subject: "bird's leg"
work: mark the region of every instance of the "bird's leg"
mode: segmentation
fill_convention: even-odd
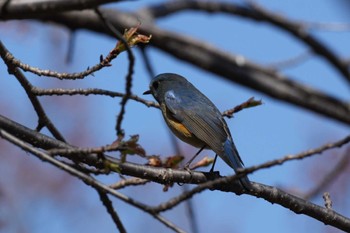
[[[201,147],[199,151],[186,163],[184,169],[186,170],[190,170],[189,167],[190,165],[193,161],[200,153],[206,146],[204,145],[205,146]]]
[[[210,173],[214,172],[214,168],[217,158],[218,155],[216,154],[211,168],[210,171]]]

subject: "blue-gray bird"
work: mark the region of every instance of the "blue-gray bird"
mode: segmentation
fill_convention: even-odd
[[[193,146],[200,148],[210,148],[226,162],[231,167],[236,171],[239,168],[243,168],[243,163],[235,146],[229,129],[221,113],[213,103],[203,94],[182,76],[171,73],[166,73],[157,75],[150,83],[149,90],[143,94],[152,94],[159,104],[165,120],[168,126],[177,137],[183,141]],[[250,190],[251,184],[246,175],[239,180],[245,189]]]

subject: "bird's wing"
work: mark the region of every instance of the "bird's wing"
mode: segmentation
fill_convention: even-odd
[[[229,137],[228,132],[225,131],[227,128],[226,124],[222,118],[221,114],[213,104],[200,92],[202,98],[196,98],[196,102],[189,96],[183,93],[180,94],[182,95],[178,95],[172,90],[165,93],[165,103],[167,107],[171,112],[176,119],[180,122],[198,138],[203,141],[213,150],[218,154],[222,153],[224,149],[223,146],[227,138]]]

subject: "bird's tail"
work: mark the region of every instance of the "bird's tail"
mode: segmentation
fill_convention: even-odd
[[[228,139],[227,139],[224,145],[224,150],[225,154],[224,161],[237,172],[238,169],[240,168],[244,168],[243,163],[235,146],[232,140]],[[242,185],[246,190],[250,190],[251,188],[251,183],[247,176],[244,176],[239,179]]]

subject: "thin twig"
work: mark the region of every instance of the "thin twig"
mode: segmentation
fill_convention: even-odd
[[[120,101],[121,108],[117,118],[116,125],[117,136],[124,136],[124,131],[121,126],[124,117],[126,105],[129,99],[131,94],[132,80],[132,76],[134,68],[134,63],[135,61],[134,56],[127,42],[123,37],[121,33],[117,30],[116,29],[106,16],[103,15],[101,11],[97,8],[95,8],[95,11],[99,18],[110,32],[123,43],[126,49],[129,61],[128,72],[126,78],[125,90],[125,94],[122,98],[121,103]]]
[[[96,189],[97,193],[98,192],[100,199],[105,207],[107,211],[112,218],[118,229],[120,233],[126,233],[126,230],[117,213],[113,207],[113,205],[107,194],[103,191],[99,189]]]
[[[231,109],[226,110],[221,114],[224,116],[230,118],[232,118],[234,113],[236,113],[244,109],[245,109],[258,106],[263,104],[261,100],[255,100],[253,96],[246,101],[238,105]]]
[[[161,222],[169,228],[173,230],[174,232],[181,233],[186,233],[186,232],[174,224],[163,217],[162,215],[158,214],[154,214],[153,217]]]
[[[45,125],[47,128],[55,138],[61,141],[65,142],[65,139],[49,118],[46,113],[37,97],[32,93],[32,89],[33,87],[31,84],[20,70],[12,64],[12,61],[13,57],[0,40],[0,54],[1,56],[8,68],[8,73],[13,74],[20,83],[24,89],[27,95],[30,100],[35,111],[38,117],[38,124],[36,128],[39,132]]]
[[[300,64],[310,58],[311,58],[313,54],[312,55],[311,51],[307,50],[295,56],[285,60],[281,61],[274,62],[266,64],[266,65],[269,69],[278,70],[289,68]]]
[[[350,156],[349,155],[350,151],[350,147],[348,147],[348,148],[345,152],[342,157],[334,167],[333,169],[324,175],[319,183],[313,188],[305,194],[304,193],[303,197],[308,200],[313,198],[329,185],[333,181],[339,177],[342,173],[349,165]]]
[[[72,73],[58,72],[49,70],[45,70],[35,67],[29,65],[21,62],[21,61],[17,59],[10,53],[9,52],[7,56],[12,66],[17,67],[25,71],[33,73],[39,76],[51,77],[56,78],[61,80],[65,79],[70,80],[83,79],[87,76],[92,74],[97,71],[98,71],[107,66],[107,67],[110,66],[106,64],[102,62],[101,62],[86,70],[82,72],[76,73]]]
[[[50,89],[44,89],[36,87],[32,87],[32,93],[38,96],[51,96],[56,95],[60,96],[65,95],[71,95],[69,96],[76,95],[104,95],[112,97],[122,97],[126,95],[123,93],[112,91],[101,89],[95,88],[79,89],[64,89],[60,88]],[[150,107],[159,108],[159,104],[153,101],[149,101],[132,94],[128,97],[131,99],[144,104],[148,107]]]
[[[94,153],[98,154],[110,151],[120,150],[120,148],[114,146],[106,145],[107,146],[103,146],[91,148],[60,148],[48,150],[48,154],[51,155],[71,156],[77,154],[89,154]]]
[[[265,169],[273,166],[280,165],[288,161],[297,160],[303,159],[314,155],[316,154],[320,154],[327,150],[339,147],[341,147],[346,144],[350,142],[350,135],[349,135],[338,141],[331,143],[326,144],[314,149],[311,149],[301,153],[294,155],[287,155],[279,159],[277,159],[258,165],[243,169],[241,170],[248,174],[256,171],[261,169]]]
[[[141,54],[141,56],[145,65],[150,81],[154,76],[155,78],[155,72],[153,67],[150,61],[150,59],[148,55],[146,46],[142,45],[141,45],[139,50]]]

